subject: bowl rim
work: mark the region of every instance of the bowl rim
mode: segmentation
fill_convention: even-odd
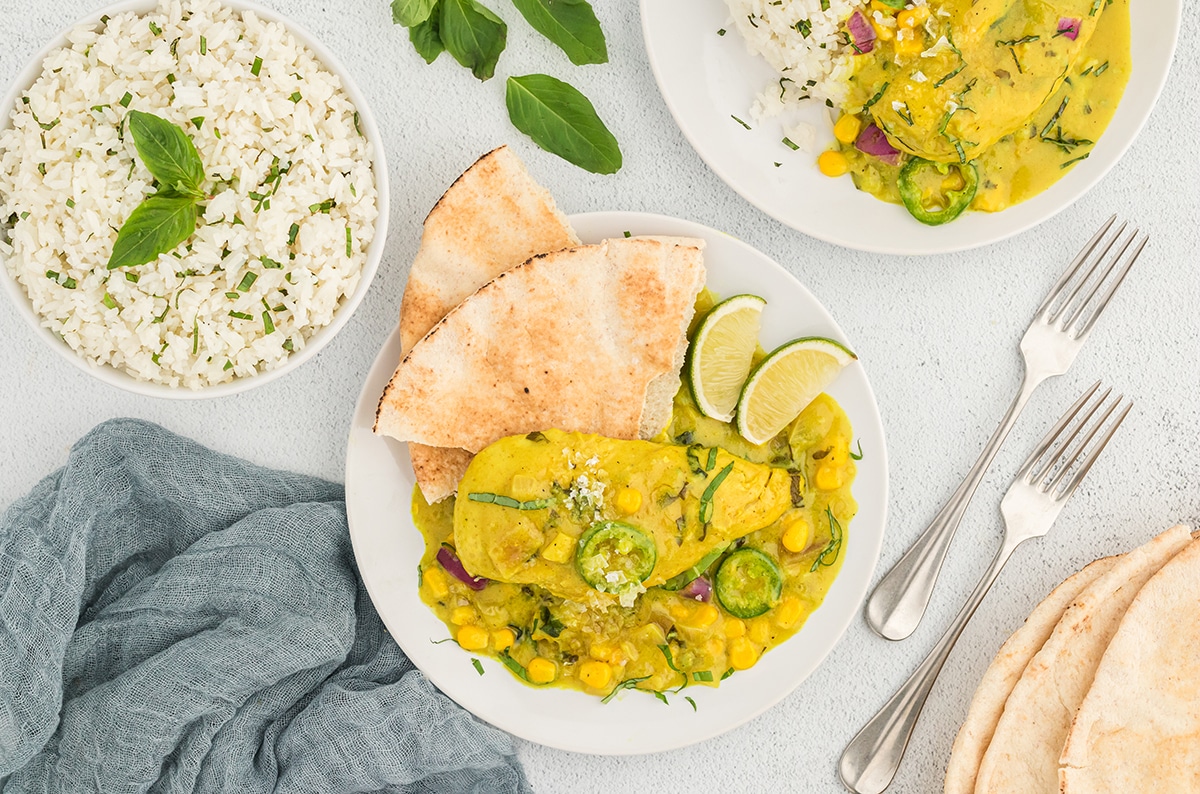
[[[9,273],[6,265],[0,265],[0,282],[15,308],[37,335],[74,367],[107,384],[143,396],[180,400],[208,399],[241,393],[283,377],[316,356],[346,324],[361,304],[379,268],[387,238],[390,193],[386,160],[381,132],[368,102],[349,72],[335,55],[307,30],[278,13],[250,0],[219,0],[220,4],[241,13],[249,11],[267,21],[280,24],[316,56],[324,68],[337,76],[359,115],[359,123],[372,147],[371,158],[376,190],[377,215],[373,235],[356,289],[335,312],[330,322],[313,333],[302,350],[291,355],[279,367],[219,384],[199,388],[177,387],[138,379],[108,364],[97,364],[79,354],[42,323],[24,289]],[[68,35],[80,25],[101,25],[101,17],[130,12],[147,14],[161,5],[161,0],[122,0],[97,9],[65,27],[34,55],[17,75],[0,102],[0,132],[12,125],[12,111],[20,97],[42,74],[44,61],[51,52],[68,44]]]

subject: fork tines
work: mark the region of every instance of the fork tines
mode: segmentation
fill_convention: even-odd
[[[1017,475],[1030,485],[1060,501],[1067,499],[1086,475],[1131,409],[1132,401],[1123,401],[1123,394],[1110,399],[1112,388],[1107,388],[1093,401],[1101,385],[1098,380],[1071,407],[1039,443]]]
[[[1068,330],[1072,337],[1078,339],[1086,336],[1127,275],[1148,241],[1148,235],[1142,234],[1138,228],[1128,229],[1128,222],[1123,222],[1113,231],[1117,215],[1113,215],[1083,248],[1052,288],[1036,315],[1048,324],[1057,324],[1061,330]]]

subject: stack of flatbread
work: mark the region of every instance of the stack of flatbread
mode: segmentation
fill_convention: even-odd
[[[633,237],[583,246],[548,192],[532,179],[516,155],[504,146],[482,157],[455,182],[430,212],[402,301],[400,323],[402,358],[376,410],[375,432],[408,442],[416,480],[430,504],[453,495],[473,455],[501,437],[551,428],[592,433],[620,439],[652,438],[668,423],[679,381],[695,299],[705,282],[701,239]]]
[[[1200,792],[1200,536],[1179,525],[1124,555],[1097,560],[1061,584],[1033,611],[1023,626],[1004,644],[983,677],[953,747],[945,782],[945,794],[1156,794]]]

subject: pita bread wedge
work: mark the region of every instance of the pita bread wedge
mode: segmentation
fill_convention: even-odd
[[[1061,758],[1060,783],[1064,794],[1189,794],[1200,791],[1200,632],[1200,540],[1194,540],[1143,586],[1124,616],[1099,665],[1091,687],[1077,714]]]
[[[402,302],[400,321],[401,350],[405,353],[456,305],[498,275],[537,254],[578,245],[580,241],[548,191],[531,178],[520,159],[505,145],[481,157],[449,188],[426,217],[420,248],[413,262]],[[435,502],[452,495],[472,457],[467,451],[410,444],[410,455],[417,480],[427,501]]]
[[[1116,564],[1117,556],[1096,560],[1058,585],[1030,614],[1021,627],[1017,629],[1001,647],[982,678],[969,707],[967,715],[954,742],[945,778],[944,794],[971,794],[975,791],[976,779],[980,764],[1004,709],[1005,702],[1031,659],[1043,646],[1069,606],[1084,589]]]
[[[548,191],[531,178],[520,159],[505,145],[481,157],[452,184],[426,217],[420,246],[413,262],[401,304],[400,327],[402,351],[407,352],[454,307],[505,270],[510,269],[536,255],[579,245],[580,241]]]
[[[1089,688],[1101,658],[1128,607],[1144,583],[1191,540],[1187,527],[1177,526],[1121,557],[1109,572],[1096,579],[1073,602],[1039,652],[1031,660],[1009,696],[993,736],[981,762],[975,790],[977,794],[1054,794],[1059,791],[1059,758],[1075,715]]]
[[[541,255],[497,277],[455,308],[406,354],[380,400],[375,431],[400,440],[477,452],[501,437],[553,428],[625,439],[637,439],[647,416],[669,415],[673,390],[655,398],[665,405],[646,405],[650,383],[665,375],[677,376],[695,299],[706,278],[701,255],[702,243],[632,237]]]

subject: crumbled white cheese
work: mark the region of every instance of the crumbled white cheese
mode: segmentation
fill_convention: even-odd
[[[936,41],[934,45],[920,54],[921,58],[932,58],[944,52],[952,52],[954,48],[950,43],[944,34]]]
[[[928,79],[922,71],[918,70],[913,73],[912,78],[913,82],[920,83],[926,82]]]
[[[905,103],[900,101],[892,101],[891,106],[893,111],[899,112],[900,111],[906,109]]]

